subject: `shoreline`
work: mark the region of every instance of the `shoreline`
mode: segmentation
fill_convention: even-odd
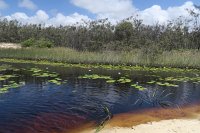
[[[41,65],[59,66],[70,67],[90,68],[95,68],[93,69],[100,68],[112,70],[123,70],[127,71],[138,70],[153,71],[157,70],[159,71],[163,71],[168,72],[166,71],[185,72],[193,72],[191,71],[199,72],[200,70],[200,68],[198,67],[182,67],[164,66],[154,66],[136,65],[138,64],[134,65],[116,64],[103,64],[95,63],[97,64],[85,63],[76,63],[60,62],[47,60],[33,59],[27,59],[9,58],[0,58],[0,62],[11,63],[21,63],[19,64],[27,63]]]
[[[137,126],[134,126],[130,128],[118,127],[116,127],[104,129],[98,133],[199,133],[200,129],[200,119],[172,119],[170,120],[164,120],[157,122],[150,122],[145,124],[141,124]],[[94,131],[90,132],[92,133]]]
[[[198,57],[200,56],[200,52],[198,51],[193,50],[177,51],[165,51],[161,54],[157,55],[153,61],[148,54],[141,54],[141,49],[136,49],[132,51],[129,52],[125,51],[107,51],[95,52],[83,51],[79,51],[72,49],[60,47],[55,47],[57,48],[31,48],[9,49],[1,49],[0,47],[0,58],[14,59],[18,60],[19,59],[26,60],[43,61],[56,62],[72,64],[79,64],[102,65],[107,65],[118,66],[116,65],[125,66],[132,66],[155,67],[159,67],[182,68],[191,68],[196,69],[194,68],[200,69],[200,60]]]
[[[177,109],[172,108],[168,109],[159,109],[145,110],[138,112],[123,113],[123,114],[114,115],[113,119],[112,119],[107,123],[103,129],[98,132],[101,133],[199,133],[200,129],[200,106],[199,104],[197,105],[193,105],[184,107],[180,109],[175,108]],[[96,129],[95,127],[84,127],[83,125],[81,132],[80,130],[76,133],[95,133]]]

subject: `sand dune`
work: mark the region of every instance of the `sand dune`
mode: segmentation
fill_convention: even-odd
[[[0,48],[12,48],[16,49],[21,48],[20,44],[12,43],[0,43]]]

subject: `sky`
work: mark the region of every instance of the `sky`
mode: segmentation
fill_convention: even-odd
[[[143,19],[143,22],[150,25],[158,22],[160,23],[164,23],[170,20],[178,18],[180,16],[189,17],[189,13],[185,10],[188,9],[193,10],[200,13],[200,10],[195,9],[194,5],[200,5],[200,0],[0,0],[0,18],[3,19],[5,18],[9,20],[17,20],[23,23],[31,23],[35,24],[44,23],[47,25],[52,25],[56,26],[63,25],[71,25],[77,22],[90,21],[100,19],[108,18],[112,23],[116,23],[125,18],[132,16],[137,16],[141,19]]]

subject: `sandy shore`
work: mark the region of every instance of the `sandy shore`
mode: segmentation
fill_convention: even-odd
[[[199,133],[200,131],[200,119],[175,119],[171,120],[165,120],[157,122],[150,122],[146,124],[142,124],[137,126],[133,126],[132,128],[114,127],[112,128],[104,129],[99,133]],[[91,133],[93,132],[95,131],[91,131]]]
[[[114,116],[99,133],[200,133],[200,104],[186,107],[179,109],[174,108],[164,109],[153,109],[130,113],[126,113],[115,115]],[[95,133],[96,128],[89,128],[85,127],[87,128],[83,128],[77,133]]]
[[[20,44],[10,43],[0,43],[0,48],[12,48],[16,49],[21,48]]]

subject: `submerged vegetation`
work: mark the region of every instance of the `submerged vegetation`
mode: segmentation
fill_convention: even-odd
[[[99,124],[97,127],[96,131],[94,132],[96,133],[100,132],[105,126],[108,121],[113,117],[113,115],[110,111],[108,107],[104,106],[103,105],[103,110],[104,110],[106,117],[105,115],[105,119],[104,117],[103,119]]]
[[[146,103],[151,105],[154,106],[160,106],[164,108],[169,107],[175,106],[179,107],[178,106],[171,102],[166,99],[172,95],[174,94],[172,93],[166,93],[166,90],[162,91],[158,90],[160,89],[154,88],[152,89],[148,89],[144,91],[141,93],[140,94],[138,100],[134,103],[137,104],[142,104]]]

